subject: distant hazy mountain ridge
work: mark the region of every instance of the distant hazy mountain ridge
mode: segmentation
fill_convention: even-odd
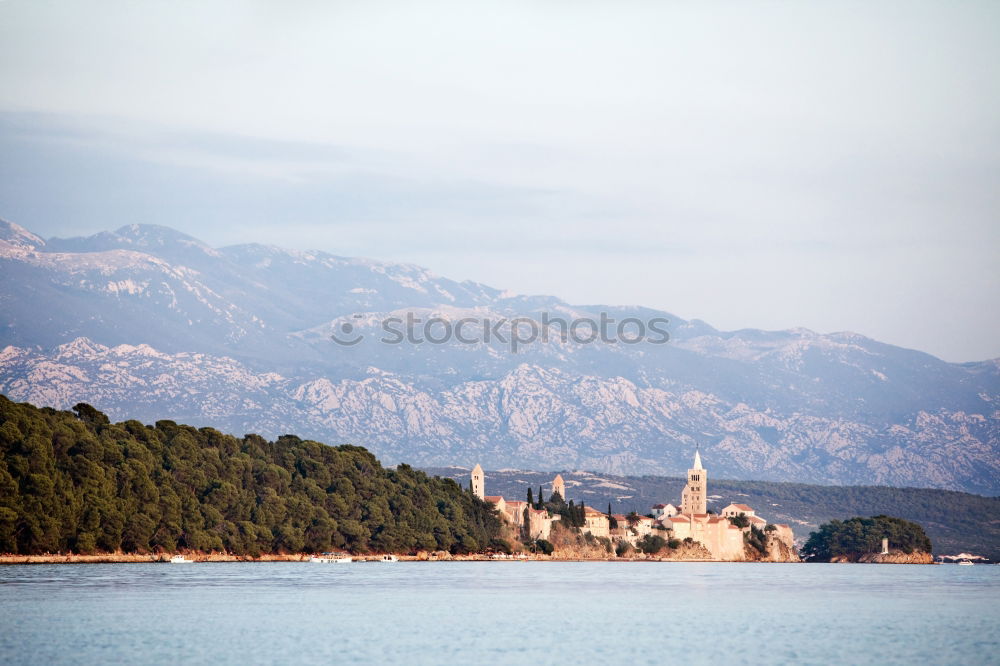
[[[235,432],[295,433],[331,443],[350,442],[369,447],[387,463],[488,465],[542,469],[583,468],[618,473],[678,474],[697,445],[712,457],[717,474],[737,478],[929,486],[1000,493],[1000,369],[996,361],[958,365],[849,333],[822,335],[805,330],[720,332],[704,323],[640,308],[570,305],[552,297],[514,295],[476,283],[447,280],[418,267],[256,245],[214,249],[173,229],[135,225],[85,238],[44,240],[13,224],[0,222],[0,349],[0,390],[11,398],[64,408],[85,400],[116,418],[173,418]],[[512,355],[503,344],[379,344],[382,319],[408,312],[449,319],[560,316],[666,317],[672,341],[665,345],[578,345],[556,339]],[[345,321],[365,340],[352,348],[335,345],[328,335]]]

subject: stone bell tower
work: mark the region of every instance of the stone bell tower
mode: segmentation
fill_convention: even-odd
[[[702,467],[700,452],[696,451],[693,467],[687,472],[687,483],[682,494],[682,507],[681,512],[685,514],[705,514],[707,510],[707,471]]]
[[[561,474],[557,474],[552,483],[552,494],[558,493],[563,500],[566,501],[566,493],[565,484]]]
[[[485,496],[485,480],[483,471],[480,465],[478,463],[471,473],[471,485],[473,493],[475,496],[482,500]]]

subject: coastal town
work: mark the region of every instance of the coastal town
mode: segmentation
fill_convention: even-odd
[[[664,543],[690,545],[701,550],[704,559],[720,561],[741,561],[749,559],[747,543],[752,541],[763,546],[766,558],[781,561],[799,561],[794,546],[794,534],[789,525],[769,523],[750,506],[740,503],[731,503],[717,513],[707,508],[708,473],[702,464],[700,453],[696,451],[679,504],[661,503],[652,506],[649,514],[617,514],[587,506],[582,507],[583,519],[579,532],[608,544],[618,552],[624,543],[633,550],[650,537],[660,537]],[[477,497],[493,505],[503,519],[514,531],[530,541],[549,540],[563,516],[541,507],[542,497],[537,503],[521,500],[510,500],[498,495],[487,495],[485,473],[478,463],[470,473],[470,488]],[[549,487],[549,501],[558,504],[570,501],[563,476],[556,474]]]

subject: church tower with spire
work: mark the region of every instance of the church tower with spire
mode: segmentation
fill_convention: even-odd
[[[696,451],[693,467],[687,472],[687,483],[682,494],[682,504],[681,513],[686,514],[705,514],[707,510],[707,471],[702,467],[700,452]]]

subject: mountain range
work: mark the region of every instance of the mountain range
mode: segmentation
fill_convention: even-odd
[[[482,464],[491,468],[581,469],[618,474],[680,474],[697,448],[717,478],[934,487],[989,494],[1000,493],[1000,360],[958,364],[847,332],[822,334],[804,329],[719,331],[702,321],[640,307],[569,304],[555,297],[518,295],[473,282],[448,280],[416,266],[253,244],[215,248],[168,227],[133,225],[87,237],[44,239],[13,223],[0,221],[0,391],[13,399],[61,408],[86,401],[117,419],[170,418],[231,432],[257,432],[270,438],[289,432],[325,442],[365,445],[389,465],[400,461],[425,466]],[[555,326],[549,339],[511,351],[508,341],[513,318],[599,319],[602,313],[615,319],[668,319],[668,343],[576,343]],[[386,344],[383,321],[408,316],[452,324],[467,318],[469,342]],[[340,345],[330,338],[346,330],[358,344]]]

